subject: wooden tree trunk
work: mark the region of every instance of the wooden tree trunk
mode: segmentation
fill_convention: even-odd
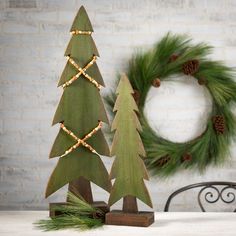
[[[68,191],[72,192],[73,194],[82,196],[86,202],[87,202],[93,206],[94,208],[98,208],[99,209],[105,213],[109,212],[110,210],[109,206],[104,202],[102,201],[93,201],[93,197],[92,192],[90,181],[84,178],[85,177],[81,177],[69,183]],[[50,203],[50,212],[49,216],[53,218],[53,217],[58,216],[62,214],[63,213],[59,211],[55,211],[55,206],[65,205],[67,204],[69,199],[67,197],[67,203],[63,202],[59,203]]]
[[[90,181],[82,177],[79,178],[75,180],[70,182],[69,185],[68,190],[76,195],[78,192],[88,203],[92,204],[93,202],[92,190],[91,189]]]
[[[138,211],[137,201],[136,197],[135,197],[128,195],[129,196],[125,196],[123,199],[123,212],[128,213],[137,213]]]
[[[129,195],[123,198],[123,209],[122,211],[116,210],[114,210],[106,214],[105,218],[105,223],[109,225],[120,225],[133,226],[137,226],[146,227],[150,225],[154,222],[154,213],[152,212],[147,212],[141,211],[143,212],[138,212],[137,201],[136,197],[130,196],[132,195]]]

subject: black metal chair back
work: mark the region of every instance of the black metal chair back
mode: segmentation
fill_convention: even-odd
[[[203,205],[203,199],[204,199],[206,203],[215,203],[220,200],[228,204],[235,202],[236,198],[236,183],[234,182],[223,182],[219,181],[217,182],[205,182],[188,185],[177,190],[171,194],[167,200],[164,210],[166,212],[170,211],[169,210],[170,204],[173,198],[177,195],[188,190],[195,188],[201,188],[199,192],[197,197],[198,201],[198,203],[203,213],[204,212],[206,211]],[[236,207],[234,211],[235,213],[236,211]]]

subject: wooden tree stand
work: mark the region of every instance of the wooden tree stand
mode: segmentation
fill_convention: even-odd
[[[154,221],[154,212],[146,212],[144,211],[138,212],[137,203],[136,198],[132,196],[126,196],[125,198],[124,196],[123,207],[123,211],[118,210],[114,210],[110,212],[107,213],[105,217],[105,223],[109,225],[119,225],[132,226],[147,227],[151,225]]]
[[[80,194],[85,200],[95,208],[97,208],[101,210],[105,213],[108,213],[110,210],[110,206],[109,208],[108,204],[103,201],[93,201],[92,193],[91,188],[90,181],[89,181],[82,177],[80,177],[80,178],[76,180],[69,183],[69,191],[75,194],[76,196],[76,192]],[[54,210],[56,206],[66,205],[69,203],[67,202],[59,202],[57,203],[50,203],[49,206],[49,215],[51,218],[62,214],[60,211],[56,211]]]

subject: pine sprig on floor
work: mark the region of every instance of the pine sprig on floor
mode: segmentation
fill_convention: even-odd
[[[54,218],[50,219],[42,220],[38,221],[35,225],[40,229],[44,231],[52,231],[66,229],[72,229],[87,230],[89,229],[101,227],[103,224],[101,220],[97,219],[93,219],[88,217],[81,216],[67,215],[69,214],[62,216],[58,216]]]
[[[103,224],[105,214],[99,209],[94,208],[83,199],[68,191],[68,204],[64,205],[56,206],[54,208],[55,211],[58,211],[62,214],[52,218],[39,220],[39,221],[35,223],[36,227],[44,231],[51,231],[65,229],[75,229],[84,230],[101,227]]]

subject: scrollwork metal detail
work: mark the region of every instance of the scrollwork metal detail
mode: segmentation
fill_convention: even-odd
[[[235,202],[236,204],[236,183],[230,182],[206,182],[204,183],[200,183],[189,185],[179,189],[171,194],[166,203],[166,205],[164,211],[168,211],[170,203],[173,197],[180,193],[194,188],[198,188],[201,187],[197,197],[198,203],[202,211],[204,212],[206,211],[203,205],[206,203],[208,203],[212,204],[217,202],[221,200],[223,202],[227,204],[231,204]],[[236,207],[234,211],[235,213],[236,211]]]
[[[225,203],[233,203],[235,201],[236,197],[235,193],[236,191],[236,187],[231,186],[228,186],[224,187],[221,191],[221,200]],[[224,195],[224,194],[227,190],[231,190],[228,192]]]
[[[202,198],[201,199],[202,194],[205,190],[209,190],[205,193],[204,197],[205,201],[209,203],[213,203],[217,202],[220,198],[220,192],[216,187],[212,186],[207,186],[203,188],[202,188],[199,193],[198,196],[198,203],[202,211],[205,212],[205,210],[202,204],[201,200]]]

